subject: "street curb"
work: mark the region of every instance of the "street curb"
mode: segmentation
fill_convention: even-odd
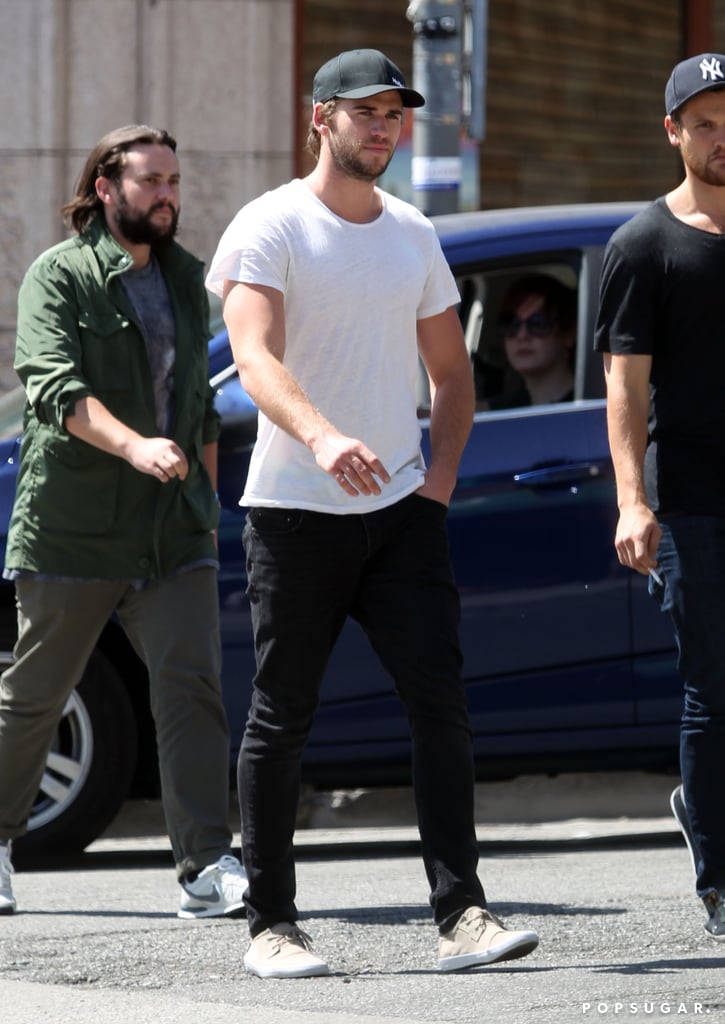
[[[489,851],[502,844],[522,849],[528,844],[593,844],[627,841],[659,842],[676,840],[680,831],[669,811],[669,794],[678,781],[675,777],[634,773],[593,773],[554,777],[528,776],[506,782],[479,784],[476,788],[475,820],[478,843]],[[333,846],[341,854],[346,847],[359,852],[365,848],[380,850],[417,847],[419,842],[413,798],[410,788],[332,791],[325,793],[308,791],[303,799],[294,842],[299,850]],[[129,801],[107,832],[87,849],[100,854],[111,850],[170,851],[160,801]],[[230,808],[230,824],[238,847],[240,823],[235,797]]]

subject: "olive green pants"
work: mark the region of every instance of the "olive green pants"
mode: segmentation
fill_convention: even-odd
[[[178,875],[200,869],[230,852],[232,838],[229,826],[229,730],[221,698],[219,616],[216,570],[204,566],[137,589],[127,583],[15,580],[19,636],[14,650],[15,660],[0,679],[0,839],[11,839],[23,834],[37,794],[53,738],[68,697],[81,678],[92,651],[106,623],[115,611],[132,645],[149,671],[151,708],[156,728],[163,808]]]

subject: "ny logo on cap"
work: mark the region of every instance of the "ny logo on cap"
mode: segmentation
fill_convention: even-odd
[[[714,57],[710,59],[705,58],[700,62],[699,66],[702,72],[702,77],[704,81],[709,74],[711,82],[717,79],[725,79],[722,69],[721,71],[720,61]]]

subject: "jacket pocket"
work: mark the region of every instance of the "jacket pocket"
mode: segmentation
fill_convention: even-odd
[[[65,438],[35,448],[31,456],[29,468],[27,513],[43,529],[75,535],[97,535],[109,532],[116,522],[120,469],[110,461],[111,457],[93,450],[83,451],[77,442],[66,443]]]
[[[81,346],[82,374],[99,397],[117,392],[128,392],[134,384],[133,366],[137,363],[138,347],[141,343],[136,326],[113,307],[103,314],[92,310],[82,312],[79,316],[79,334]]]

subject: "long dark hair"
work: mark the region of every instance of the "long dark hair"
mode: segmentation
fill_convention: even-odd
[[[137,145],[164,145],[176,152],[177,142],[168,132],[145,125],[128,125],[109,132],[99,140],[89,155],[77,184],[74,198],[61,208],[65,220],[80,234],[91,220],[104,207],[95,190],[95,183],[98,177],[106,177],[115,182],[119,183],[127,151]]]

